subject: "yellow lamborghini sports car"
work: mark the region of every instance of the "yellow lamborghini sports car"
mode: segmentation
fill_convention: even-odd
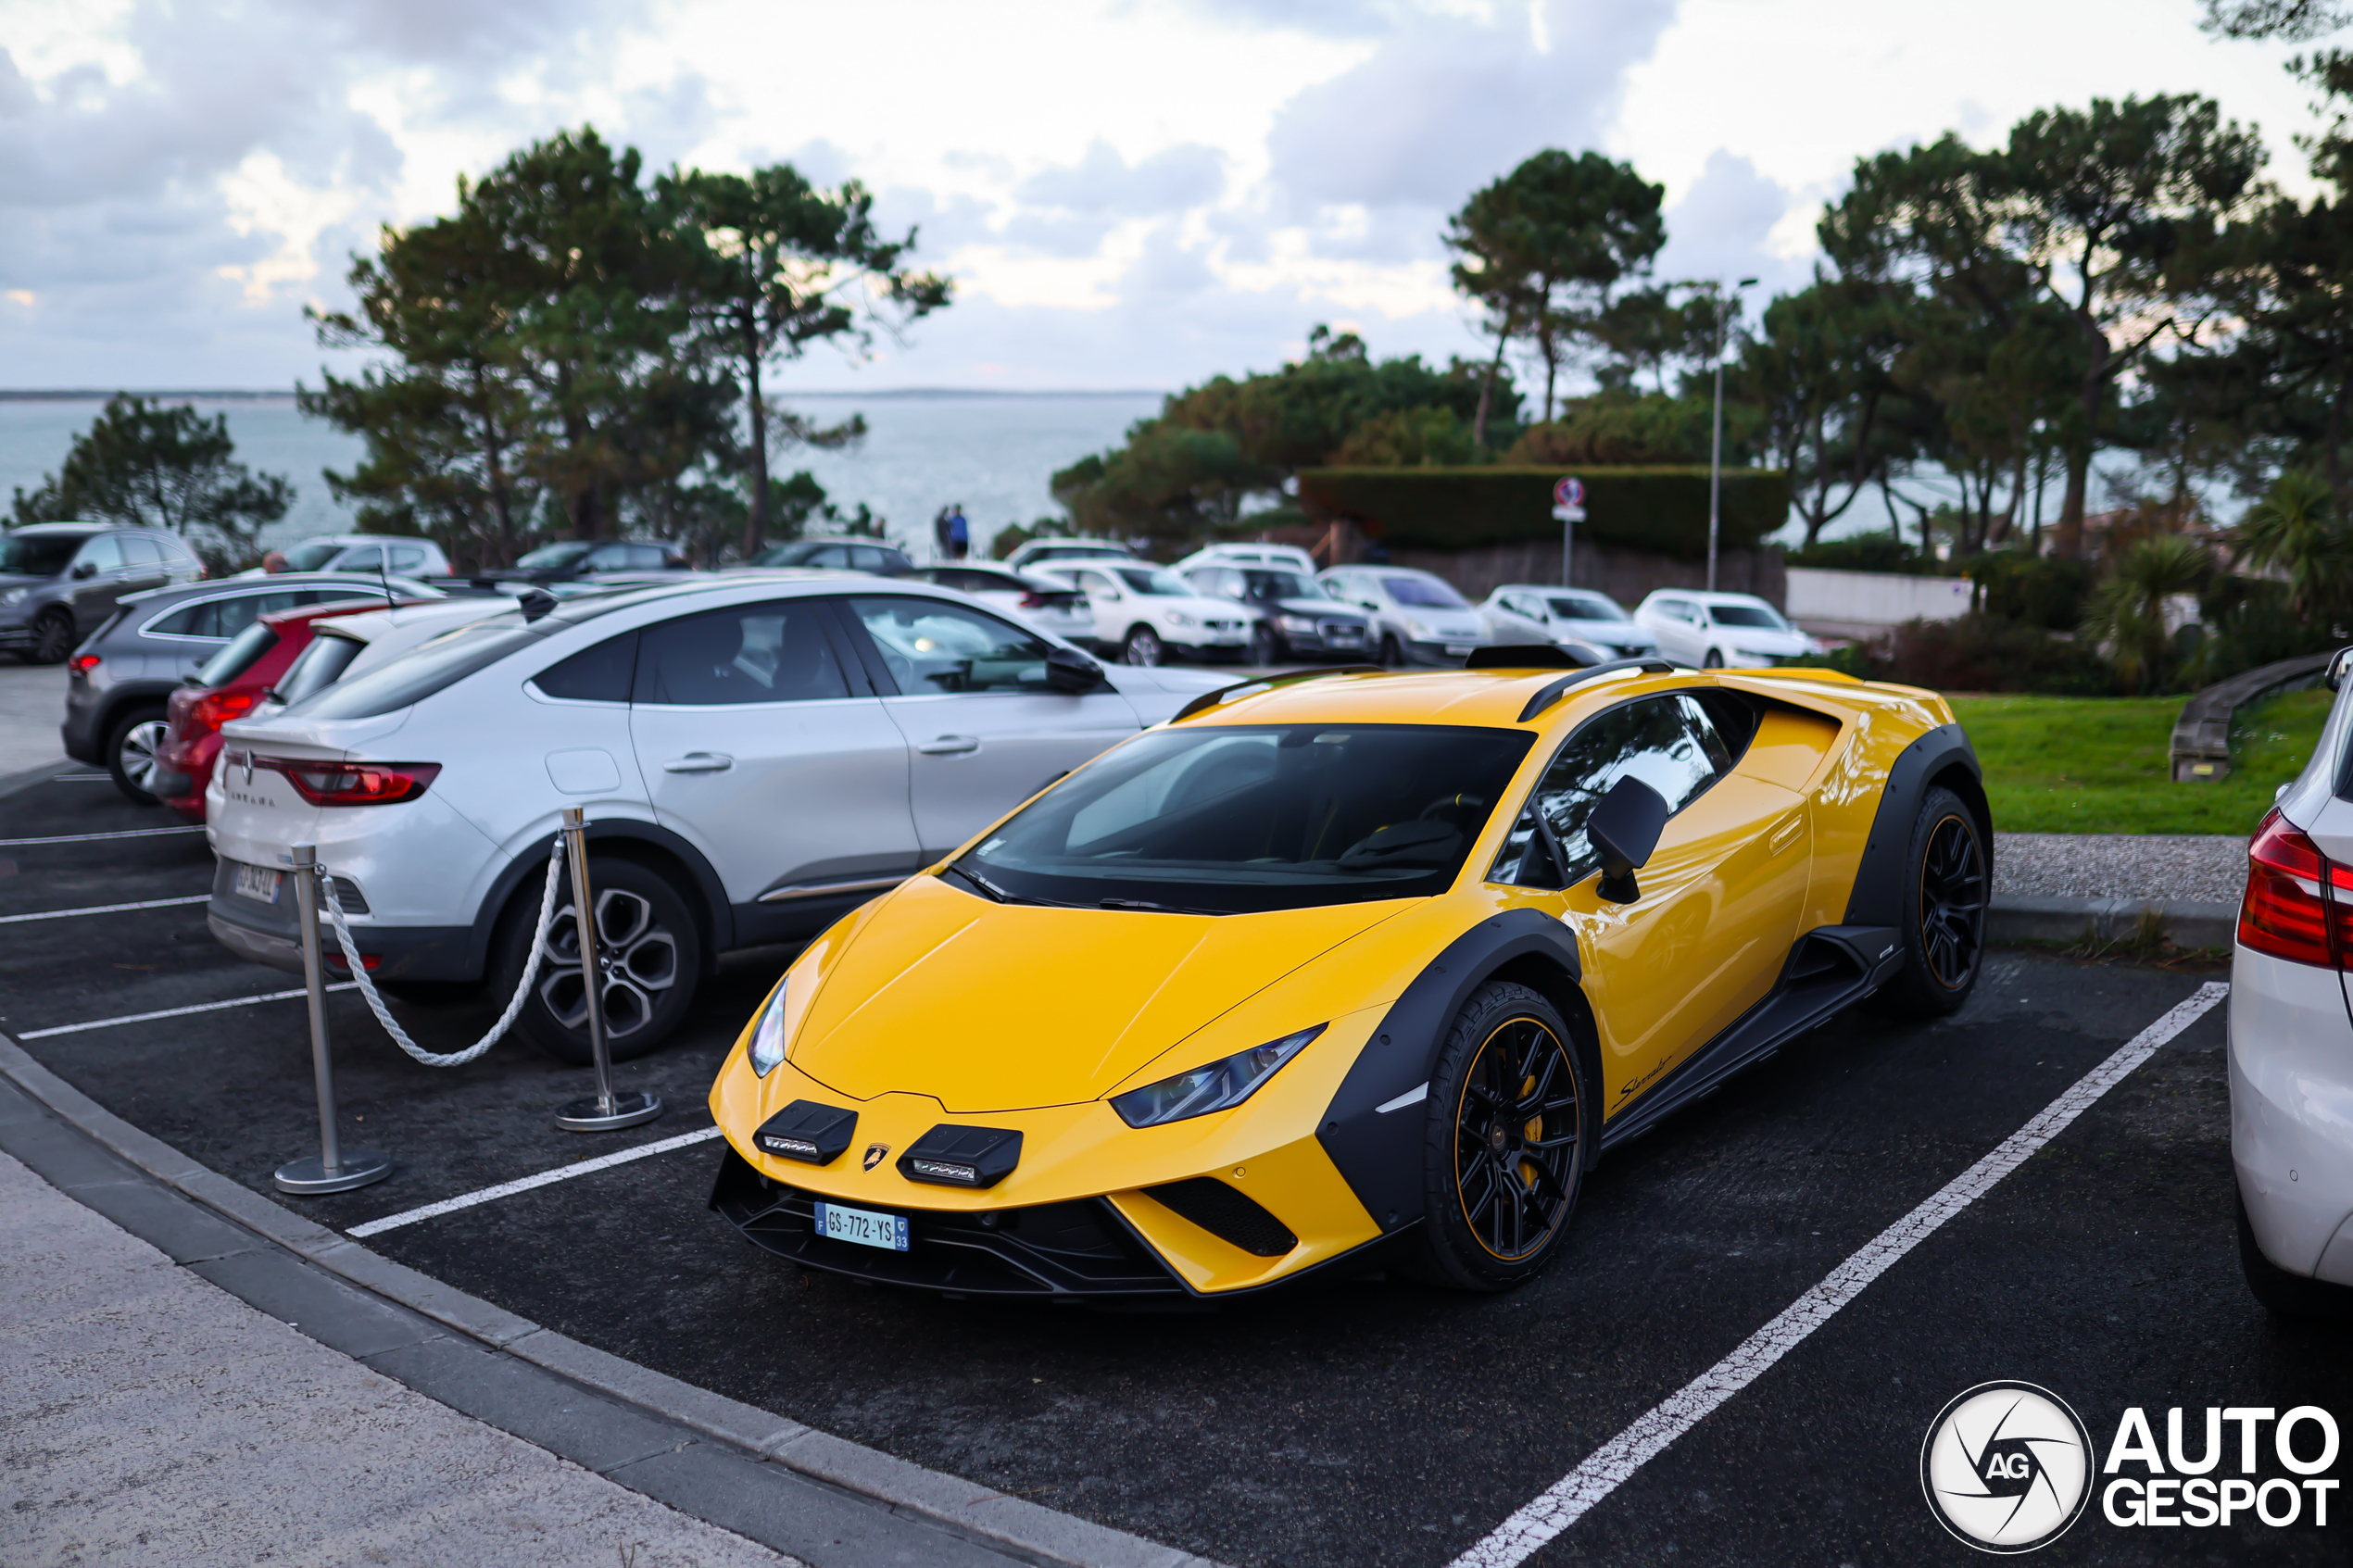
[[[1326,1273],[1398,1269],[1470,1290],[1511,1287],[1546,1266],[1596,1160],[1855,1001],[1920,1015],[1958,1008],[1976,981],[1991,874],[1991,821],[1973,750],[1941,697],[1817,670],[1690,671],[1651,659],[1578,667],[1316,672],[1227,687],[1051,784],[963,848],[841,921],[799,955],[723,1065],[709,1102],[728,1144],[711,1205],[756,1244],[808,1267],[963,1296],[1227,1298]]]

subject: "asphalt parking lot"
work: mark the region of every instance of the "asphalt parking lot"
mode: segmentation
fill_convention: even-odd
[[[2024,1125],[2085,1073],[2215,975],[2108,965],[1999,953],[1968,1010],[1935,1026],[1843,1018],[1604,1162],[1556,1267],[1516,1295],[1475,1298],[1377,1279],[1203,1313],[1140,1315],[930,1299],[799,1273],[746,1245],[703,1206],[719,1152],[707,1141],[381,1232],[369,1247],[602,1349],[898,1456],[1233,1564],[1445,1564],[1755,1331],[1886,1227]],[[1529,1562],[1868,1563],[1974,1561],[1923,1506],[1917,1467],[1928,1423],[1954,1394],[1987,1379],[2025,1379],[2062,1395],[2104,1451],[2126,1406],[2149,1408],[2162,1444],[2165,1407],[2318,1405],[2353,1418],[2347,1331],[2270,1321],[2245,1290],[2233,1246],[2221,1010],[2218,1006],[1549,1544]],[[301,1004],[282,999],[88,1029],[73,1025],[283,992],[289,978],[243,964],[211,943],[202,918],[211,860],[202,839],[81,770],[0,800],[0,918],[175,898],[189,902],[58,919],[8,920],[0,953],[0,1031],[113,1111],[261,1193],[276,1165],[316,1148]],[[779,948],[734,958],[676,1041],[616,1077],[667,1098],[668,1116],[621,1135],[572,1135],[550,1120],[586,1078],[510,1041],[468,1069],[432,1071],[401,1056],[348,991],[332,998],[346,1135],[392,1154],[394,1177],[353,1195],[284,1201],[339,1230],[708,1125],[701,1097],[724,1050],[789,953]],[[2096,1500],[2045,1562],[2345,1562],[2347,1523],[2158,1529],[2108,1524]],[[423,1044],[451,1050],[496,1013],[487,1004],[399,1010]]]

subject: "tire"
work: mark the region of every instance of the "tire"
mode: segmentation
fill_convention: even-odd
[[[53,607],[42,612],[33,622],[33,640],[24,657],[29,663],[46,665],[59,664],[71,653],[75,639],[75,627],[71,615],[64,609]]]
[[[2235,1202],[2238,1248],[2244,1275],[2254,1298],[2271,1315],[2295,1319],[2353,1323],[2353,1288],[2287,1273],[2263,1255],[2256,1240],[2242,1197]]]
[[[138,805],[157,805],[160,799],[150,787],[160,766],[157,757],[167,728],[164,708],[157,706],[135,708],[116,721],[108,732],[103,753],[111,781],[124,797]]]
[[[1283,657],[1283,651],[1280,640],[1273,629],[1262,621],[1252,631],[1248,656],[1252,666],[1264,667],[1275,664]]]
[[[1382,667],[1393,669],[1404,667],[1405,659],[1402,646],[1394,634],[1384,633],[1381,638],[1379,647],[1379,662]]]
[[[1123,662],[1130,666],[1151,667],[1161,665],[1165,659],[1164,646],[1155,630],[1148,625],[1139,624],[1128,631],[1122,644],[1121,655]]]
[[[1899,903],[1903,965],[1872,998],[1874,1010],[1896,1017],[1925,1018],[1955,1013],[1968,999],[1982,970],[1985,911],[1990,894],[1990,863],[1978,822],[1959,796],[1936,786],[1926,793],[1908,836]]]
[[[588,870],[598,913],[599,944],[613,957],[602,989],[610,1060],[626,1060],[652,1051],[676,1027],[692,1003],[700,973],[699,936],[686,899],[665,876],[631,860],[592,856]],[[573,902],[568,885],[560,890],[542,966],[516,1024],[534,1044],[560,1061],[584,1066],[592,1060],[580,974]],[[528,960],[542,882],[535,874],[525,878],[503,921],[498,939],[495,996],[502,1002],[513,994]]]
[[[1721,669],[1725,667],[1726,661],[1721,650],[1710,646],[1705,655],[1702,667],[1707,669]]]
[[[1425,1213],[1415,1272],[1430,1283],[1465,1290],[1494,1292],[1512,1288],[1538,1275],[1555,1255],[1581,1186],[1587,1086],[1571,1033],[1555,1008],[1539,992],[1516,983],[1491,982],[1473,993],[1449,1028],[1428,1087],[1425,1133]],[[1498,1112],[1498,1089],[1519,1098]]]

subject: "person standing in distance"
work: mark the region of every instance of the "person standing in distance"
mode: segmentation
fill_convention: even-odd
[[[970,544],[970,527],[960,502],[951,505],[947,520],[949,550],[950,558],[960,560],[966,558]]]

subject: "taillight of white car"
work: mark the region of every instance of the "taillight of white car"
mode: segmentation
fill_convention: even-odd
[[[280,772],[308,804],[321,807],[350,807],[399,803],[423,796],[442,769],[437,763],[354,763],[271,757],[257,754],[250,757],[250,766]]]
[[[2332,864],[2309,838],[2275,809],[2267,814],[2251,843],[2249,874],[2238,923],[2238,941],[2251,950],[2305,964],[2342,969],[2353,960],[2353,867]]]

